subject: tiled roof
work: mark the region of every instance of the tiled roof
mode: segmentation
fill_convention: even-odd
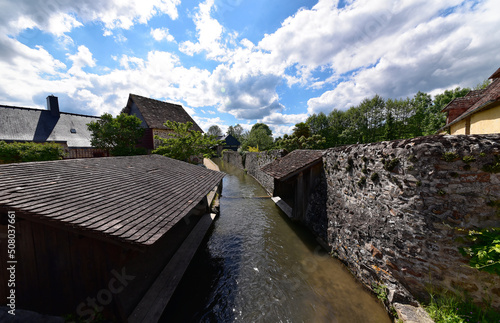
[[[458,117],[444,127],[442,128],[447,128],[452,125],[464,119],[472,114],[489,107],[492,103],[500,101],[500,78],[494,78],[491,84],[489,84],[487,88],[483,90],[479,93],[473,93],[469,96],[470,92],[466,97],[465,96],[463,100],[472,104]],[[453,105],[457,103],[453,103],[456,99],[448,105]],[[448,110],[447,106],[443,111]]]
[[[320,160],[323,155],[323,151],[319,150],[295,150],[283,157],[278,159],[273,162],[262,167],[261,170],[274,178],[279,180],[283,180],[301,171],[309,166],[314,164]]]
[[[499,68],[488,78],[493,80],[495,80],[493,79],[500,78],[500,68]]]
[[[154,129],[168,129],[163,125],[167,120],[174,121],[181,123],[192,122],[193,124],[193,129],[197,131],[204,132],[192,118],[184,109],[181,105],[174,104],[140,96],[130,93],[127,105],[122,112],[129,114],[131,110],[132,102],[135,103],[148,127]]]
[[[28,218],[39,221],[44,221],[91,234],[124,242],[149,245],[154,243],[187,214],[220,182],[225,174],[158,155],[96,158],[24,163],[0,165],[0,205],[16,211]]]
[[[456,98],[449,103],[441,112],[444,112],[453,109],[467,109],[477,102],[481,97],[484,92],[484,90],[474,90],[469,92],[466,96],[458,98]]]
[[[37,142],[54,141],[65,141],[69,147],[91,147],[90,140],[91,134],[87,127],[87,123],[98,120],[98,117],[89,116],[62,112],[57,116],[52,115],[50,111],[46,110],[27,108],[6,106],[2,105],[0,108],[0,140],[17,141],[33,141]]]

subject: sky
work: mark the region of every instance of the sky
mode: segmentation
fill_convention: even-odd
[[[208,0],[200,2],[188,0],[15,0],[0,0],[0,104],[45,109],[47,95],[59,96],[60,111],[91,115],[118,114],[126,104],[130,93],[183,105],[205,132],[212,125],[217,125],[224,131],[231,125],[241,124],[247,131],[258,121],[269,125],[275,137],[291,132],[295,124],[306,120],[309,115],[321,112],[328,113],[334,109],[345,110],[376,94],[386,98],[411,97],[420,90],[434,95],[455,87],[473,87],[487,78],[500,66],[500,0],[469,1],[455,0],[426,1],[420,0]]]

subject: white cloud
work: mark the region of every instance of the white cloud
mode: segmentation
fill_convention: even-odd
[[[178,17],[177,7],[181,0],[144,0],[140,1],[128,0],[112,0],[108,1],[88,0],[18,0],[14,5],[6,1],[0,2],[0,31],[14,35],[27,28],[36,28],[59,36],[87,22],[98,21],[103,23],[106,35],[110,35],[115,28],[128,29],[137,23],[144,24],[156,15],[165,14],[174,20]]]
[[[93,68],[96,64],[95,60],[92,54],[88,48],[83,45],[79,45],[77,54],[71,55],[67,54],[69,61],[70,59],[73,63],[72,67],[68,70],[68,74],[77,75],[82,73],[82,68],[88,66]]]
[[[212,10],[215,10],[214,0],[207,0],[204,2],[199,4],[198,11],[195,15],[193,20],[195,24],[197,32],[197,42],[188,41],[182,42],[179,46],[179,50],[184,53],[191,56],[205,51],[208,59],[224,61],[228,60],[230,52],[227,48],[227,43],[232,43],[237,34],[226,34],[224,27],[215,19],[211,17]],[[224,35],[225,41],[223,38]]]
[[[168,29],[166,28],[158,28],[154,29],[151,29],[150,33],[153,38],[157,41],[159,41],[166,40],[170,42],[174,42],[175,41],[174,37],[170,34]]]

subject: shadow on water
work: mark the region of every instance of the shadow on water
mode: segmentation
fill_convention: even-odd
[[[373,296],[358,283],[341,263],[324,252],[309,231],[297,223],[293,222],[269,199],[259,199],[251,198],[266,195],[265,190],[252,178],[239,169],[229,165],[220,165],[222,171],[226,172],[220,204],[221,213],[195,257],[162,317],[162,322],[384,322],[390,322],[386,312]]]

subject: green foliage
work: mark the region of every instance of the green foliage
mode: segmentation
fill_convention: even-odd
[[[370,177],[370,178],[373,182],[377,182],[379,180],[379,176],[378,173],[374,172]]]
[[[468,156],[464,156],[462,159],[466,164],[467,162],[467,164],[475,161],[476,159],[475,157],[471,155],[466,155]]]
[[[60,144],[54,143],[39,143],[27,142],[19,143],[21,142],[7,143],[0,140],[0,163],[9,163],[26,162],[39,161],[58,160],[63,158],[64,154],[64,149]]]
[[[238,124],[234,126],[229,126],[227,131],[226,133],[227,135],[231,135],[239,141],[242,142],[242,135],[244,130],[242,126],[239,124]]]
[[[298,149],[321,149],[326,142],[325,138],[317,134],[313,135],[309,137],[302,136],[297,138],[294,133],[292,136],[284,135],[283,139],[276,140],[276,145],[278,148],[285,149],[289,152]]]
[[[136,147],[144,133],[144,128],[141,127],[141,120],[134,115],[128,115],[123,113],[114,118],[113,118],[111,114],[106,113],[101,116],[100,120],[91,122],[87,126],[91,134],[91,143],[93,147],[106,150],[115,156],[120,156],[144,154],[146,153],[145,149]]]
[[[203,134],[199,131],[191,130],[193,124],[192,122],[181,123],[170,121],[166,121],[165,126],[173,131],[168,138],[163,138],[156,136],[154,138],[162,141],[161,146],[152,152],[171,158],[189,162],[191,157],[202,155],[205,157],[211,157],[214,153],[213,147],[222,144],[223,142],[207,134]]]
[[[304,137],[307,138],[311,136],[311,133],[309,125],[303,122],[299,123],[297,123],[294,128],[293,131],[292,135],[298,138]]]
[[[384,169],[388,171],[392,171],[399,163],[399,159],[397,158],[393,158],[393,159],[385,161],[384,159],[383,161],[384,165]]]
[[[218,136],[222,136],[223,133],[221,129],[218,125],[213,125],[211,126],[210,126],[207,132],[207,134],[213,136],[217,137]]]
[[[446,192],[444,190],[440,189],[437,191],[438,196],[439,195],[442,196],[446,195]]]
[[[460,158],[460,156],[455,152],[445,152],[444,154],[443,152],[442,159],[445,160],[447,162],[452,162]]]
[[[242,150],[247,151],[249,147],[259,147],[260,151],[264,151],[272,148],[274,141],[272,136],[272,132],[269,127],[265,124],[261,123],[258,123],[253,126],[251,130],[243,141],[241,146]]]
[[[483,308],[474,304],[470,298],[466,296],[462,297],[448,292],[439,296],[431,295],[431,300],[428,304],[424,306],[425,310],[429,313],[430,317],[437,323],[456,323],[479,322],[483,323],[496,322],[500,321],[500,314],[490,307],[486,306]]]
[[[377,298],[383,302],[385,302],[387,299],[387,286],[384,285],[379,283],[374,283],[372,284],[372,288],[373,292],[377,295]]]
[[[484,165],[482,169],[483,171],[491,173],[499,173],[500,171],[500,156],[495,156],[495,161],[492,163]]]
[[[364,176],[363,175],[357,183],[359,187],[361,187],[365,185],[366,183],[366,177]]]
[[[478,231],[470,230],[467,237],[473,244],[470,246],[461,248],[460,252],[465,256],[471,257],[469,263],[471,267],[494,274],[500,275],[500,228],[489,228]]]
[[[479,90],[486,89],[489,85],[490,84],[490,80],[489,79],[485,79],[484,81],[478,84],[474,87],[474,90]]]

